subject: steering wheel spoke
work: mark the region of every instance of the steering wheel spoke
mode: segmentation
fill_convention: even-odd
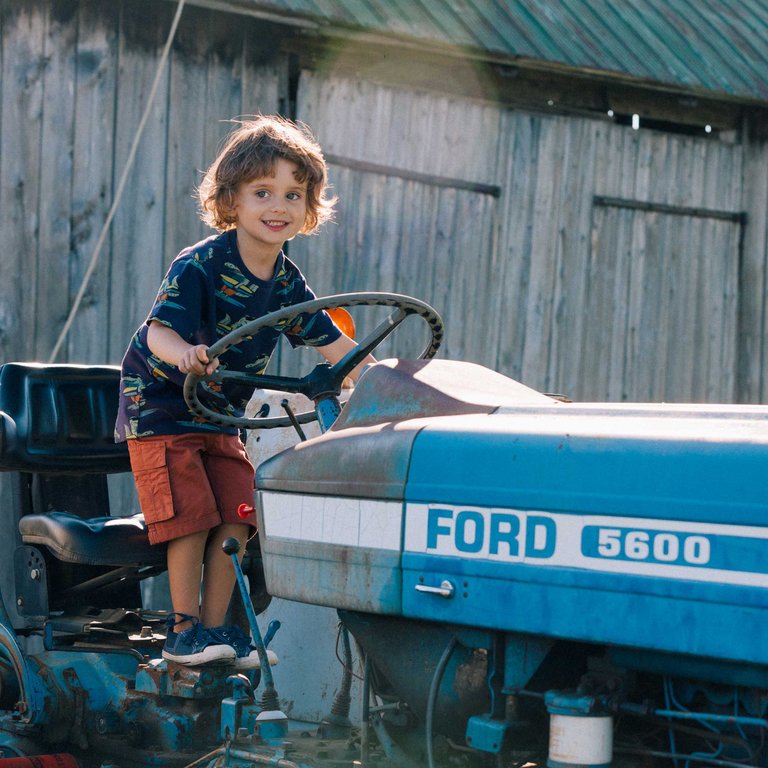
[[[405,295],[385,293],[349,293],[320,298],[283,308],[248,323],[217,340],[208,350],[209,361],[218,358],[228,349],[265,328],[274,327],[290,327],[297,317],[339,307],[366,306],[387,306],[396,308],[377,328],[333,366],[322,363],[309,374],[301,378],[252,373],[223,369],[202,377],[189,373],[184,381],[184,398],[192,413],[215,424],[240,428],[270,428],[292,426],[290,417],[247,418],[229,415],[213,410],[200,401],[197,390],[200,381],[213,381],[219,384],[232,383],[251,385],[255,388],[271,389],[291,393],[301,393],[317,403],[331,392],[339,392],[345,377],[371,353],[411,314],[419,315],[427,324],[432,337],[419,358],[426,359],[433,357],[442,342],[443,322],[437,312],[425,302]],[[316,417],[311,410],[295,416],[299,423],[307,423]]]
[[[207,380],[222,384],[228,382],[251,385],[256,389],[268,389],[277,390],[289,393],[297,393],[302,392],[306,385],[305,378],[300,379],[295,377],[280,376],[267,374],[253,374],[245,372],[218,369],[210,376],[206,377]]]
[[[353,349],[334,365],[332,369],[334,374],[343,380],[353,370],[388,336],[405,320],[409,313],[399,307],[392,313],[372,332]]]

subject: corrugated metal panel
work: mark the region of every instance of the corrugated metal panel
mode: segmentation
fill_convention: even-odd
[[[230,0],[233,5],[306,17],[326,26],[336,26],[410,38],[500,55],[585,69],[604,71],[688,89],[712,91],[740,98],[768,100],[768,0]]]

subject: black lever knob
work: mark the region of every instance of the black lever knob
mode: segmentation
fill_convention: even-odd
[[[230,556],[239,552],[240,546],[240,542],[235,537],[229,537],[222,542],[222,548],[225,553]]]

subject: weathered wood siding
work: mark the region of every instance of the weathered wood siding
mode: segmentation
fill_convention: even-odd
[[[298,240],[290,246],[321,293],[379,289],[419,295],[443,313],[448,329],[444,355],[483,363],[547,391],[561,392],[578,399],[711,401],[760,400],[763,389],[736,386],[760,361],[739,354],[739,327],[762,325],[763,285],[742,279],[745,260],[762,274],[765,257],[765,195],[754,200],[744,193],[744,145],[631,128],[589,118],[538,115],[468,100],[304,73],[299,88],[299,114],[315,129],[331,161],[332,180],[340,200],[337,222],[317,239]],[[743,210],[755,221],[751,255],[745,258]],[[401,340],[394,352],[414,351],[416,344]],[[750,303],[750,313],[740,312],[740,299]]]
[[[141,119],[173,15],[174,5],[143,0],[37,0],[21,3],[5,0],[0,3],[2,44],[0,108],[0,204],[1,216],[0,359],[48,359],[92,255]],[[223,136],[232,128],[226,120],[258,112],[275,112],[279,107],[282,59],[274,53],[275,38],[247,19],[188,7],[185,12],[99,265],[59,360],[82,362],[119,362],[132,330],[144,319],[169,260],[182,248],[207,233],[196,214],[193,191]]]
[[[299,76],[295,113],[313,127],[328,155],[339,204],[337,221],[317,237],[296,239],[289,247],[319,293],[359,290],[393,290],[424,297],[444,315],[448,329],[443,355],[478,361],[519,378],[533,386],[581,398],[764,401],[765,277],[768,150],[747,131],[742,141],[730,143],[625,127],[587,117],[547,115],[459,97],[304,71]],[[0,0],[0,205],[3,248],[0,252],[0,359],[48,359],[89,262],[138,127],[175,5],[147,0],[33,0],[23,3]],[[59,360],[118,362],[132,330],[143,319],[167,264],[179,249],[206,233],[196,214],[192,191],[234,116],[288,109],[288,59],[281,53],[279,28],[239,16],[187,7],[119,208],[85,300]],[[382,354],[417,352],[422,341],[405,333]]]

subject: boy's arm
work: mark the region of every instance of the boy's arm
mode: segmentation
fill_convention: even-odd
[[[147,337],[147,343],[152,353],[167,363],[175,366],[183,373],[193,373],[199,376],[212,373],[218,366],[218,358],[209,364],[206,345],[193,345],[188,343],[171,328],[156,321],[150,321]]]
[[[329,344],[317,348],[327,361],[332,365],[342,359],[350,350],[354,349],[357,345],[355,341],[342,333],[340,337]],[[365,365],[375,363],[375,358],[370,354],[349,374],[355,381]]]

